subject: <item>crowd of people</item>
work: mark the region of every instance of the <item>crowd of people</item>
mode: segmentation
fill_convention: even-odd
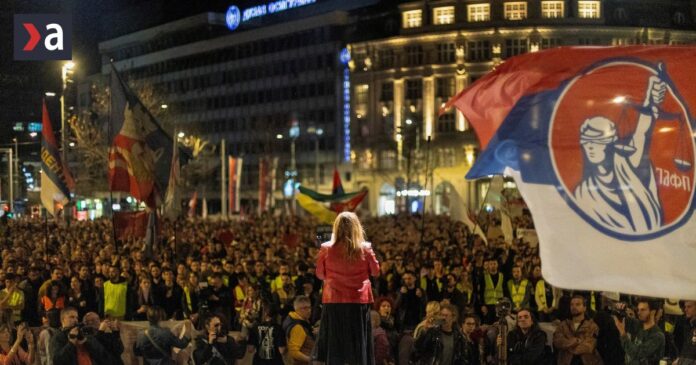
[[[319,246],[314,219],[295,216],[262,215],[236,220],[181,220],[162,223],[158,239],[150,248],[140,239],[115,239],[111,220],[73,222],[69,225],[33,220],[11,220],[2,223],[0,286],[0,364],[121,364],[118,334],[121,321],[149,321],[150,327],[137,339],[136,355],[165,364],[173,347],[184,348],[193,340],[195,350],[191,358],[195,364],[231,364],[251,351],[254,364],[312,363],[314,345],[319,339],[322,282],[315,273]],[[696,302],[637,298],[615,293],[575,292],[553,287],[543,279],[537,246],[518,238],[508,243],[501,237],[482,238],[471,234],[465,224],[443,216],[402,215],[363,219],[363,225],[380,266],[372,285],[375,298],[371,314],[375,364],[619,364],[657,364],[665,357],[682,364],[696,364]],[[176,333],[159,326],[160,321],[172,319],[191,322]],[[529,215],[514,219],[514,228],[532,228]],[[479,220],[484,225],[497,225],[494,213]],[[227,336],[229,331],[241,331],[240,339]],[[36,338],[28,328],[40,328]]]

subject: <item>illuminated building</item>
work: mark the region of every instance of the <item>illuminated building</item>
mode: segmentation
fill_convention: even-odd
[[[438,110],[447,100],[509,57],[559,46],[581,45],[686,44],[695,42],[694,19],[696,1],[680,0],[633,1],[629,0],[532,0],[526,1],[439,0],[403,2],[399,7],[401,22],[400,35],[350,44],[352,157],[354,165],[354,186],[370,188],[369,200],[364,207],[374,214],[385,214],[403,211],[421,211],[424,195],[427,210],[459,217],[469,209],[477,210],[486,192],[487,181],[469,182],[463,178],[478,152],[475,138],[461,113],[451,110],[438,118]],[[431,147],[427,147],[427,137],[432,138]]]

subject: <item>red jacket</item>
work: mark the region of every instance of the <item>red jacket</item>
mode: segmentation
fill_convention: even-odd
[[[333,242],[327,242],[322,244],[317,260],[316,274],[318,278],[324,281],[322,303],[353,303],[368,304],[374,302],[369,275],[378,276],[380,272],[379,264],[369,242],[364,242],[362,246],[362,256],[350,261],[345,254],[345,250],[341,247],[333,247]]]

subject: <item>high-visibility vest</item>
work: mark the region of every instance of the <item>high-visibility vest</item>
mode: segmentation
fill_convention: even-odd
[[[485,285],[484,294],[484,303],[487,305],[495,305],[499,299],[503,298],[504,294],[503,289],[503,283],[502,276],[499,272],[497,275],[498,281],[497,285],[494,286],[492,278],[489,273],[485,273],[484,276]]]
[[[513,280],[508,281],[508,287],[513,305],[516,308],[520,308],[523,300],[524,300],[526,294],[526,290],[528,285],[528,280],[524,278],[516,288]]]
[[[595,293],[596,292],[592,291],[590,293],[590,307],[592,311],[596,311],[596,298]]]

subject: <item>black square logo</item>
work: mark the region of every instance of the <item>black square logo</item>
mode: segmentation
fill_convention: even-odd
[[[16,14],[14,17],[14,60],[72,60],[72,17],[68,14]]]

